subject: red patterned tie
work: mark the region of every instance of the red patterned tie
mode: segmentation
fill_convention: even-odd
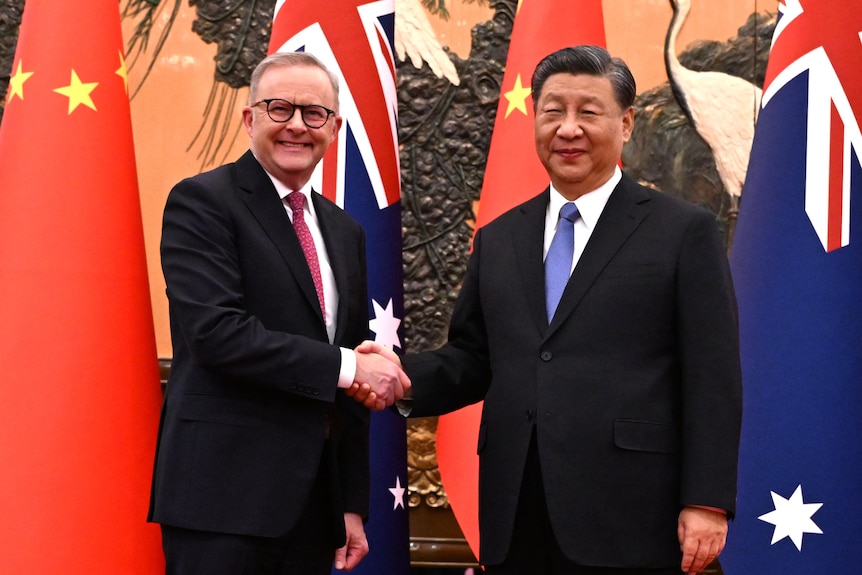
[[[289,205],[293,213],[293,225],[308,264],[317,294],[323,316],[325,317],[325,310],[323,286],[318,258],[313,238],[307,224],[304,219],[304,197],[302,193],[297,190],[288,194],[287,199]]]

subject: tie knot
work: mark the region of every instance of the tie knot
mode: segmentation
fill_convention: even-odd
[[[572,202],[568,202],[561,207],[560,212],[560,217],[569,221],[573,222],[579,217],[579,212],[577,206]]]
[[[304,197],[302,193],[298,191],[293,191],[287,195],[287,200],[291,210],[295,212],[303,210],[304,202]]]

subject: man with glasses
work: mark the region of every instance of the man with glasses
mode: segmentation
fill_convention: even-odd
[[[362,523],[368,510],[369,482],[368,410],[343,393],[354,381],[369,385],[387,406],[401,398],[411,383],[399,368],[376,353],[358,353],[353,350],[368,334],[365,239],[362,228],[338,207],[313,191],[308,180],[340,129],[337,79],[313,56],[304,52],[268,56],[252,73],[248,105],[243,110],[243,121],[250,138],[250,150],[235,162],[179,182],[170,193],[164,212],[161,256],[170,307],[173,359],[162,413],[149,519],[161,524],[167,575],[325,575],[334,567],[351,570],[369,550]]]

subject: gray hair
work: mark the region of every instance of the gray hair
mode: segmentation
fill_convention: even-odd
[[[249,97],[248,104],[251,105],[255,102],[257,95],[257,91],[261,78],[266,70],[273,67],[282,67],[305,66],[317,67],[325,72],[329,78],[336,98],[336,106],[338,101],[339,89],[338,78],[316,57],[310,53],[304,52],[278,52],[268,56],[259,63],[252,73],[250,81]]]
[[[620,107],[625,110],[633,105],[636,94],[636,85],[633,75],[624,61],[619,58],[612,57],[606,49],[598,46],[583,45],[561,49],[550,54],[541,60],[535,69],[532,77],[531,84],[534,112],[545,83],[550,76],[560,73],[579,75],[583,74],[606,77],[611,83],[615,99]]]

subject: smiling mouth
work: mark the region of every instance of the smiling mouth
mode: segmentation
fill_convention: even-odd
[[[565,157],[577,156],[585,154],[585,150],[577,149],[561,149],[554,152]]]

